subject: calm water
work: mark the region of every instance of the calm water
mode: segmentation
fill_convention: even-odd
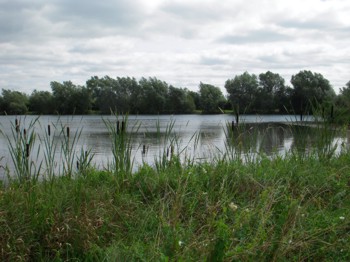
[[[173,124],[171,140],[176,142],[176,151],[183,151],[182,155],[198,160],[212,158],[225,151],[226,137],[226,125],[234,120],[234,116],[226,115],[163,115],[159,116],[149,115],[136,116],[132,115],[128,117],[127,133],[132,136],[132,154],[134,158],[134,169],[143,162],[148,162],[151,166],[162,151],[170,146],[170,141],[164,141],[164,135],[169,125]],[[40,138],[45,134],[48,125],[51,125],[51,131],[59,140],[61,128],[69,126],[71,134],[78,131],[82,130],[76,149],[80,152],[81,148],[85,150],[91,149],[94,155],[93,163],[100,169],[104,168],[112,159],[111,140],[104,122],[108,120],[115,124],[117,119],[113,116],[41,116],[33,128]],[[295,134],[285,126],[278,125],[273,123],[296,121],[297,117],[289,115],[274,115],[264,116],[246,115],[241,117],[240,121],[246,123],[246,127],[237,138],[237,145],[243,154],[251,154],[261,151],[269,155],[276,153],[282,154],[297,145]],[[0,135],[0,157],[3,157],[0,163],[3,166],[8,165],[11,169],[11,163],[6,136]],[[1,125],[0,127],[3,133],[11,136],[11,123],[15,122],[16,116],[0,116]],[[17,117],[20,121],[21,130],[28,127],[31,121],[37,117],[27,116],[25,117]],[[347,143],[347,139],[340,136],[333,136],[331,143]],[[61,158],[60,148],[57,148],[56,158],[59,163]],[[4,169],[0,167],[0,179],[4,178]],[[33,151],[37,150],[39,146],[39,139]],[[195,136],[198,141],[197,148],[194,142]],[[41,153],[44,147],[41,143]]]

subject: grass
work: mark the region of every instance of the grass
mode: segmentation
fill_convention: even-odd
[[[111,129],[111,138],[115,146],[115,158],[110,169],[97,170],[89,165],[89,152],[80,152],[84,175],[70,176],[52,176],[52,179],[33,183],[24,183],[20,180],[15,180],[0,190],[0,260],[5,261],[53,261],[212,261],[350,261],[350,153],[344,149],[339,155],[330,154],[325,162],[316,151],[299,155],[296,151],[284,156],[266,157],[262,154],[253,161],[241,161],[238,157],[224,156],[214,162],[181,162],[177,152],[170,161],[160,160],[161,168],[151,167],[145,163],[137,172],[131,173],[127,139],[120,141],[114,136],[120,136],[116,129]],[[165,148],[172,144],[171,139],[165,138]],[[117,151],[122,145],[127,152]],[[170,138],[171,129],[166,131]],[[163,149],[160,156],[166,154]]]

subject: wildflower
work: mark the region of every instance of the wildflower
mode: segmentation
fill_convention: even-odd
[[[178,244],[180,247],[184,245],[184,242],[180,240],[179,239]]]
[[[345,217],[344,216],[340,216],[339,219],[341,220],[345,220]]]
[[[238,206],[232,202],[229,204],[229,208],[230,207],[232,211],[236,211],[238,208]]]

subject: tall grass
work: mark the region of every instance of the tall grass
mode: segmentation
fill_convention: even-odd
[[[113,119],[103,119],[104,123],[109,133],[111,139],[112,147],[113,160],[109,167],[116,175],[120,175],[122,177],[129,174],[133,171],[134,159],[132,156],[132,139],[128,132],[137,132],[140,125],[136,123],[133,127],[128,127],[128,117],[127,115],[119,117],[119,115],[115,114]]]
[[[8,147],[13,166],[14,173],[16,178],[20,183],[29,182],[35,182],[37,181],[41,171],[42,161],[37,162],[40,150],[40,146],[35,143],[37,138],[34,127],[39,118],[32,119],[26,126],[25,119],[20,119],[16,118],[15,123],[11,123],[11,134],[3,134],[6,138],[8,143]],[[10,180],[13,177],[8,176]],[[25,123],[20,123],[23,121]]]

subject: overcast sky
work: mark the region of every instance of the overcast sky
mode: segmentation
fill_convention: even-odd
[[[292,75],[302,70],[310,70],[321,74],[330,81],[336,91],[350,80],[350,0],[182,0],[23,0],[0,0],[0,88],[15,90],[31,93],[34,89],[41,90],[50,90],[50,81],[71,81],[82,86],[92,76],[129,77],[155,77],[177,87],[186,87],[197,92],[200,82],[211,84],[224,89],[225,81],[246,71],[257,74],[270,70],[283,76],[288,84]]]

